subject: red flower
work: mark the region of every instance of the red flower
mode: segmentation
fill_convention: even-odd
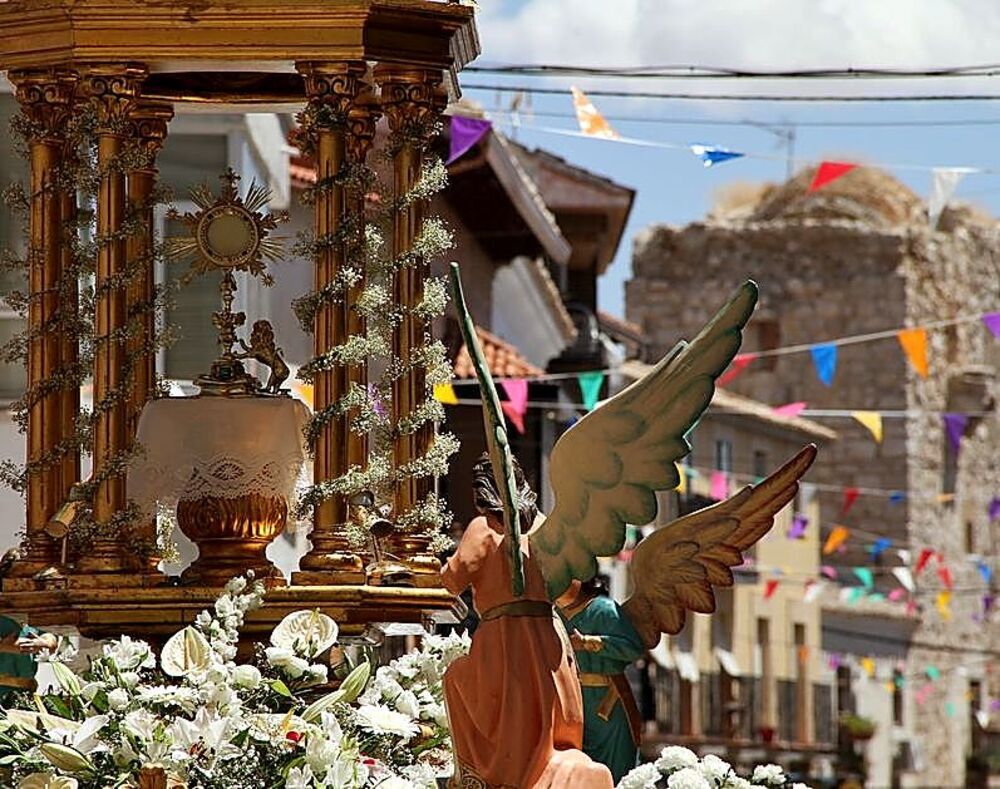
[[[294,743],[298,743],[302,738],[304,734],[294,731],[288,731],[285,738]]]

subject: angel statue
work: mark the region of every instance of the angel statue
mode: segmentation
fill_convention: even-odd
[[[690,343],[681,342],[645,376],[578,421],[554,446],[548,467],[556,504],[548,516],[536,515],[534,500],[511,454],[498,397],[463,299],[458,266],[452,263],[451,278],[460,324],[481,385],[489,461],[477,465],[475,487],[480,516],[470,523],[456,551],[442,571],[444,585],[455,594],[470,586],[481,621],[468,655],[452,663],[445,676],[445,694],[458,766],[459,787],[608,787],[627,761],[599,746],[604,737],[588,737],[589,752],[584,754],[583,698],[572,649],[552,606],[576,582],[587,582],[597,574],[597,557],[617,555],[625,543],[626,524],[641,526],[652,522],[657,514],[656,491],[674,489],[679,481],[676,463],[691,450],[686,437],[712,399],[715,381],[739,350],[743,328],[757,303],[757,285],[747,281]],[[718,504],[683,517],[653,533],[638,546],[632,558],[633,595],[618,610],[642,645],[651,649],[664,633],[679,633],[687,610],[711,614],[715,607],[713,587],[733,584],[732,568],[743,563],[742,553],[769,531],[776,513],[796,495],[797,482],[816,456],[811,444],[771,477]],[[583,672],[590,685],[590,674],[621,673],[619,666]],[[600,703],[619,682],[608,678]],[[598,650],[579,635],[575,640],[582,649]]]

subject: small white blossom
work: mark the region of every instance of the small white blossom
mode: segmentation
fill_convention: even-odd
[[[685,767],[671,774],[667,780],[667,785],[668,789],[712,789],[712,785],[697,768],[691,767]]]
[[[414,719],[420,718],[420,706],[414,693],[409,690],[404,690],[393,700],[393,704],[398,711],[405,714]]]
[[[724,789],[753,789],[753,786],[749,780],[731,773],[722,785]]]
[[[687,767],[695,767],[698,763],[698,758],[696,754],[687,748],[680,746],[666,746],[661,752],[655,763],[656,766],[662,773],[667,774],[675,770]]]
[[[130,700],[127,692],[121,688],[115,688],[108,693],[108,703],[111,709],[117,712],[122,710],[128,706]]]
[[[654,763],[645,763],[631,770],[628,774],[624,776],[618,785],[618,789],[654,789],[661,776],[660,772]]]
[[[293,767],[289,772],[285,784],[286,789],[310,789],[313,785],[313,775],[311,767],[307,764],[303,768]]]
[[[121,638],[104,645],[103,650],[104,657],[109,658],[119,670],[123,671],[141,668],[153,668],[156,664],[155,658],[150,647],[145,641],[134,639],[124,634]]]
[[[716,755],[710,754],[703,757],[700,767],[702,774],[711,779],[721,781],[730,773],[732,769],[730,764]]]
[[[282,647],[272,647],[266,647],[265,653],[269,664],[273,667],[281,669],[283,672],[293,679],[297,679],[305,673],[309,666],[308,661],[296,655],[289,649]]]
[[[771,764],[759,765],[755,767],[752,777],[753,783],[760,783],[772,786],[779,786],[785,784],[785,777],[782,769],[779,765]]]
[[[256,667],[248,665],[240,665],[235,668],[233,672],[233,682],[239,687],[252,690],[257,688],[261,681],[261,673]]]

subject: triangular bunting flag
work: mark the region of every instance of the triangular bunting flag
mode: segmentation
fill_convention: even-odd
[[[942,418],[945,432],[952,450],[956,455],[960,452],[961,440],[964,435],[969,419],[967,415],[963,413],[943,413]]]
[[[972,170],[968,168],[934,168],[932,172],[932,188],[928,203],[928,224],[932,230],[937,227],[941,214],[953,195],[961,179]]]
[[[799,514],[795,514],[786,535],[788,539],[800,539],[804,536],[809,520],[803,515]]]
[[[875,411],[852,411],[851,416],[869,431],[877,443],[881,443],[883,438],[883,422],[881,414]]]
[[[869,678],[873,678],[876,670],[875,660],[870,657],[863,657],[860,662],[861,666],[865,673]]]
[[[797,401],[772,408],[772,411],[775,415],[787,418],[794,418],[800,415],[807,407],[807,402]]]
[[[897,334],[897,338],[914,370],[922,377],[926,378],[928,374],[927,341],[927,331],[921,328],[899,330]]]
[[[950,620],[951,616],[951,611],[950,607],[951,595],[950,591],[942,590],[936,597],[935,602],[936,608],[942,619],[946,620]]]
[[[717,386],[724,387],[738,376],[757,358],[757,354],[750,353],[735,355],[729,367],[717,380]]]
[[[689,148],[693,154],[701,159],[704,167],[709,168],[717,164],[725,162],[734,159],[743,157],[745,154],[720,147],[700,144],[690,144]]]
[[[844,526],[836,525],[832,530],[823,546],[822,553],[826,555],[832,554],[842,545],[846,542],[850,535],[850,530]]]
[[[866,567],[854,567],[853,571],[855,575],[864,585],[868,589],[872,589],[874,585],[874,576],[872,570]]]
[[[776,579],[768,579],[765,583],[765,587],[763,597],[766,601],[771,598],[779,585],[779,581]]]
[[[827,386],[832,386],[836,370],[837,360],[837,348],[834,344],[822,344],[814,345],[810,347],[810,352],[819,378],[822,383]]]
[[[433,397],[439,402],[446,405],[457,405],[459,402],[452,383],[443,383],[441,384],[435,384],[433,390]]]
[[[982,320],[984,324],[995,338],[1000,338],[1000,311],[983,315]]]
[[[893,575],[906,590],[912,593],[914,591],[915,587],[912,574],[909,568],[901,567],[895,567],[891,569]]]
[[[923,548],[920,552],[915,569],[915,574],[918,575],[924,570],[933,556],[934,558],[935,552],[931,549],[927,548]]]
[[[846,515],[858,498],[860,492],[858,488],[854,487],[849,487],[844,489],[843,494],[842,515]]]
[[[449,154],[445,164],[450,164],[459,158],[472,148],[479,140],[491,130],[492,124],[489,120],[459,116],[451,116],[449,124],[450,130]]]
[[[820,569],[821,573],[826,577],[830,579],[835,581],[839,578],[836,570],[833,566],[823,565]]]
[[[937,574],[943,585],[950,591],[954,585],[952,574],[949,567],[945,564],[938,563]]]
[[[511,423],[519,433],[525,433],[524,418],[527,410],[528,392],[528,381],[524,379],[509,379],[500,382],[508,399],[501,402],[501,408]]]
[[[822,592],[826,585],[823,581],[810,580],[806,580],[804,592],[804,602],[809,603],[814,602]]]
[[[584,406],[588,412],[593,410],[597,404],[605,377],[603,372],[587,372],[579,374],[578,379],[579,386],[581,390]]]
[[[832,161],[822,161],[818,167],[807,191],[812,192],[833,181],[836,180],[857,167],[857,164]]]
[[[581,90],[572,85],[571,89],[574,107],[581,132],[585,135],[613,139],[620,137],[597,110],[595,106]]]
[[[877,560],[885,550],[889,548],[892,542],[890,538],[883,537],[875,540],[875,541],[870,547],[869,551],[874,561]]]
[[[727,498],[729,494],[729,483],[728,476],[725,472],[719,471],[712,471],[710,478],[710,497],[718,501],[721,501]]]

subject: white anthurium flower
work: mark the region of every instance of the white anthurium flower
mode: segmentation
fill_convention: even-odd
[[[171,637],[166,643],[161,652],[161,665],[164,673],[172,677],[186,677],[206,671],[210,665],[211,648],[205,636],[193,627],[188,626]]]
[[[419,733],[419,728],[409,716],[380,705],[361,705],[357,710],[357,720],[361,727],[377,734],[389,734],[407,740]]]
[[[338,636],[338,627],[331,617],[317,610],[310,611],[302,610],[287,615],[274,629],[269,639],[273,646],[285,648],[305,657],[312,659],[329,649],[336,641]]]
[[[69,776],[59,776],[40,772],[36,772],[24,777],[17,785],[17,789],[78,789],[79,785],[77,779]]]

